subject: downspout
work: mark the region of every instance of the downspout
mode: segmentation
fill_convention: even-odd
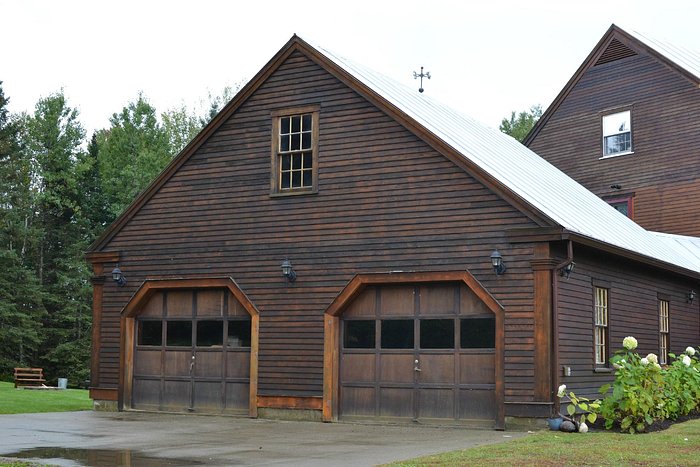
[[[559,370],[558,333],[558,283],[559,271],[567,265],[573,262],[573,250],[572,241],[569,240],[567,246],[567,257],[564,261],[557,264],[552,273],[552,352],[553,356],[551,372],[553,386],[551,396],[554,400],[554,408],[555,414],[558,414],[560,409],[560,399],[553,396],[559,385],[559,378],[560,374]]]

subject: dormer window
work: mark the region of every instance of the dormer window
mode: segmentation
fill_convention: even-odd
[[[625,111],[603,116],[602,120],[603,134],[603,157],[613,156],[632,153],[631,120],[631,111]]]
[[[314,106],[273,113],[271,195],[289,195],[313,193],[317,192],[318,107]]]

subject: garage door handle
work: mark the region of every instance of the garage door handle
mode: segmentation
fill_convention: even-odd
[[[423,371],[418,367],[419,362],[420,361],[416,360],[414,362],[415,367],[414,365],[414,371],[419,372]]]
[[[195,357],[196,356],[192,355],[190,367],[189,371],[191,374],[194,367],[195,363]]]

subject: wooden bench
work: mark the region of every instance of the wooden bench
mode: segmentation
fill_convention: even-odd
[[[46,382],[43,376],[43,368],[14,368],[14,384],[16,389],[19,386],[32,386],[41,385]]]

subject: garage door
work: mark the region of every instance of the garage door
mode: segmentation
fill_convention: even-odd
[[[495,420],[496,414],[495,385],[495,317],[464,283],[406,286],[367,287],[342,315],[339,401],[340,417],[347,419],[355,417],[396,418],[429,421]]]
[[[131,407],[137,409],[169,411],[186,411],[216,413],[247,413],[249,400],[251,327],[251,319],[243,307],[227,289],[208,289],[204,290],[164,290],[154,294],[136,319],[133,377]]]

